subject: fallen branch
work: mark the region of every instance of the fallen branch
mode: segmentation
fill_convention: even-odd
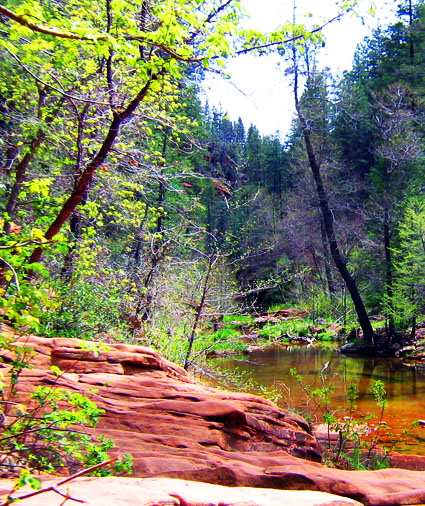
[[[9,494],[5,502],[0,504],[0,506],[7,506],[14,502],[19,501],[51,491],[52,491],[63,497],[67,500],[70,500],[81,503],[85,503],[86,501],[79,499],[74,498],[69,495],[69,491],[66,495],[60,491],[56,488],[76,478],[87,474],[100,468],[110,464],[118,460],[118,456],[78,472],[66,478],[55,485],[52,485],[30,493],[25,494],[19,497],[13,498],[11,496],[15,491],[17,489],[13,489]]]

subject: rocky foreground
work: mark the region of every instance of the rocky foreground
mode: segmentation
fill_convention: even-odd
[[[416,505],[425,503],[425,472],[402,469],[390,469],[378,471],[345,471],[330,469],[320,464],[320,449],[307,424],[301,417],[279,408],[271,402],[253,395],[221,391],[193,382],[184,370],[168,361],[149,348],[117,344],[108,346],[108,350],[87,351],[81,348],[83,341],[62,338],[48,339],[28,335],[19,340],[37,351],[32,362],[35,368],[23,371],[19,384],[22,397],[33,389],[35,385],[59,385],[87,395],[106,411],[94,432],[113,438],[119,453],[132,453],[134,461],[134,478],[80,479],[67,483],[66,487],[90,504],[149,504],[212,505],[239,504],[250,505],[295,504],[299,506],[355,504],[347,498],[366,505]],[[24,502],[31,506],[61,504],[62,498],[50,492]],[[229,487],[252,487],[271,490],[224,489],[191,482],[202,482]],[[338,497],[313,494],[288,493],[283,500],[283,490],[325,492]],[[49,370],[52,365],[59,366],[64,373],[58,380]],[[1,487],[4,492],[10,489],[10,482],[3,480]],[[10,354],[3,352],[6,361],[11,358]],[[97,394],[89,394],[94,388]]]
[[[233,488],[197,482],[162,478],[139,479],[135,478],[113,478],[90,478],[78,479],[59,489],[63,493],[68,493],[72,498],[83,500],[91,506],[123,506],[134,505],[152,506],[156,505],[165,506],[228,506],[232,505],[245,506],[361,506],[360,502],[321,492],[264,489],[241,487]],[[27,499],[22,503],[27,506],[39,506],[60,505],[63,498],[50,490],[49,492]],[[54,484],[54,480],[46,480],[47,485]],[[4,485],[9,484],[0,482],[0,486],[6,491]],[[0,489],[0,495],[4,491]]]

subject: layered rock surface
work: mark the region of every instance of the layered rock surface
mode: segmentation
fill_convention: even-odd
[[[63,494],[68,494],[73,498],[85,501],[88,506],[103,506],[107,505],[120,506],[136,505],[141,506],[221,506],[229,505],[242,506],[361,506],[361,503],[332,494],[309,491],[288,491],[242,487],[229,488],[218,485],[172,479],[155,478],[147,479],[125,478],[81,478],[55,488]],[[37,496],[25,500],[24,505],[29,506],[48,506],[59,505],[63,499],[53,491],[49,491]],[[5,495],[14,484],[10,481],[2,481],[0,485],[0,496]],[[55,480],[50,479],[43,482],[44,488],[56,484]],[[25,488],[12,497],[18,497],[31,491]]]
[[[102,433],[113,439],[120,453],[132,453],[134,460],[134,475],[138,477],[167,477],[232,486],[243,486],[295,490],[315,490],[348,497],[369,505],[425,504],[425,476],[422,472],[393,469],[372,472],[331,470],[318,463],[320,454],[317,442],[303,419],[278,407],[267,400],[247,394],[225,392],[198,384],[191,380],[184,370],[168,361],[149,348],[118,344],[90,349],[84,341],[63,338],[47,339],[26,335],[19,342],[36,350],[33,362],[36,368],[23,371],[19,384],[22,397],[38,384],[64,387],[89,395],[106,413],[101,419],[95,433]],[[56,365],[64,372],[58,380],[49,370],[51,365]],[[11,358],[8,353],[3,353],[5,360]]]

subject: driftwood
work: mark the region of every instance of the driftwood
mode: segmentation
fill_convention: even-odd
[[[72,497],[70,496],[68,492],[66,494],[58,490],[58,487],[74,479],[87,474],[117,461],[118,457],[113,458],[78,472],[62,480],[55,485],[48,486],[20,496],[11,498],[11,495],[16,492],[16,488],[11,491],[8,495],[5,502],[1,503],[0,506],[7,506],[15,502],[30,498],[47,492],[52,491],[64,498],[66,498],[64,502],[68,500],[74,501],[80,503],[85,503],[86,501]]]
[[[274,311],[265,312],[259,313],[260,318],[261,317],[268,317],[285,318],[285,319],[290,317],[293,318],[304,318],[308,316],[308,311],[304,310],[300,310],[293,308],[285,308],[287,309],[282,309]]]
[[[292,342],[304,343],[310,345],[314,343],[315,339],[312,337],[296,336],[292,336],[287,333],[286,333],[279,337],[280,340],[288,339]]]

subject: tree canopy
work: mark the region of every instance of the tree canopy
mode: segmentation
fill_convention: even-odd
[[[190,366],[190,356],[214,345],[202,343],[205,317],[213,327],[225,315],[268,309],[275,305],[300,305],[310,311],[358,325],[351,315],[363,305],[363,333],[373,332],[365,322],[373,314],[385,316],[389,339],[384,346],[392,346],[408,325],[413,326],[422,313],[421,250],[423,130],[423,2],[401,6],[398,22],[373,34],[357,51],[353,68],[336,84],[315,65],[314,54],[322,39],[322,26],[290,23],[267,34],[241,28],[244,4],[236,0],[125,0],[45,2],[10,0],[0,7],[0,95],[2,235],[0,239],[2,315],[18,328],[50,335],[82,336],[153,344],[170,357]],[[295,79],[302,76],[306,86],[297,93],[297,116],[285,142],[201,103],[198,93],[205,72],[219,72],[227,58],[248,52],[264,53],[276,51]],[[336,18],[354,7],[355,2],[342,2]],[[353,307],[346,297],[347,290],[353,297]],[[356,285],[359,300],[350,287]]]

